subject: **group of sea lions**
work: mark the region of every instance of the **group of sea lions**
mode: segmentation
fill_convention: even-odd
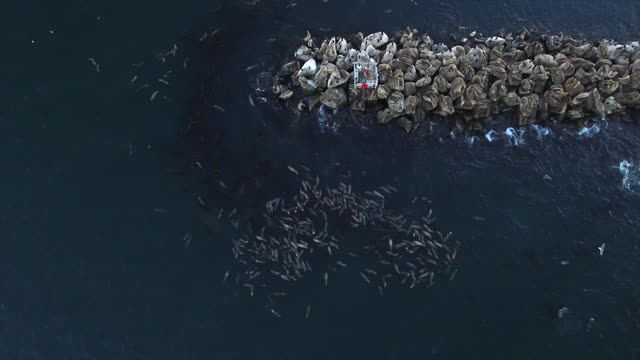
[[[606,39],[596,43],[575,39],[569,36],[545,35],[533,37],[527,29],[516,35],[485,37],[475,31],[452,47],[435,42],[427,35],[420,36],[416,29],[407,28],[391,37],[382,31],[365,36],[360,33],[345,38],[337,37],[325,39],[318,45],[309,33],[294,54],[295,60],[285,63],[281,68],[272,89],[275,96],[284,101],[301,98],[293,96],[299,91],[307,100],[303,102],[310,111],[321,105],[334,109],[350,107],[353,112],[376,111],[378,123],[385,124],[394,120],[408,132],[412,131],[415,122],[432,113],[445,117],[457,114],[456,131],[485,132],[482,120],[500,112],[517,110],[519,126],[547,122],[576,121],[581,125],[591,116],[604,116],[640,107],[640,42],[636,41],[620,44]],[[378,86],[374,89],[360,89],[355,87],[353,70],[355,62],[376,64],[378,73]]]
[[[387,201],[393,202],[398,189],[390,184],[360,192],[349,184],[341,182],[337,185],[325,184],[306,167],[301,164],[300,168],[288,167],[299,182],[299,188],[267,201],[260,216],[247,223],[246,230],[232,240],[232,252],[239,266],[235,275],[235,282],[247,288],[250,295],[265,289],[270,292],[311,275],[313,269],[323,274],[323,283],[327,287],[330,274],[354,269],[366,283],[376,287],[382,296],[387,286],[395,283],[413,288],[421,285],[430,287],[438,276],[447,275],[451,280],[455,275],[455,262],[462,243],[451,238],[452,233],[444,233],[433,229],[434,218],[431,210],[423,212],[430,200],[424,197],[416,197],[399,209],[386,206]],[[241,223],[236,219],[234,210],[227,217],[237,230]],[[231,274],[228,270],[223,277],[227,280]],[[416,213],[403,213],[407,209],[413,209]]]

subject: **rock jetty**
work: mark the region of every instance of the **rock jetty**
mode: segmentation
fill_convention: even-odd
[[[501,112],[516,111],[519,126],[549,122],[576,122],[582,124],[591,117],[608,115],[640,108],[640,41],[621,44],[606,39],[596,43],[565,36],[550,35],[532,36],[526,29],[519,34],[485,37],[475,31],[452,47],[441,43],[436,43],[427,35],[420,35],[416,29],[407,28],[392,37],[381,31],[365,36],[361,33],[345,37],[334,37],[317,42],[309,33],[293,54],[294,59],[282,65],[272,89],[275,96],[284,101],[299,101],[303,96],[309,111],[323,105],[332,109],[345,108],[359,112],[376,112],[378,123],[385,124],[394,121],[408,132],[412,131],[415,123],[430,113],[445,117],[456,116],[455,131],[485,132],[483,120]],[[355,87],[354,68],[355,63],[376,65],[378,79],[377,87],[364,89]]]

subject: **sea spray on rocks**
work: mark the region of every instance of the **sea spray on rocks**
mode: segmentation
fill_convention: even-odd
[[[488,142],[492,142],[495,141],[498,135],[496,131],[492,130],[489,130],[485,135],[485,137]]]
[[[509,144],[517,146],[525,143],[524,134],[525,134],[525,130],[526,129],[522,128],[515,129],[511,127],[510,127],[506,129],[504,134],[506,135]]]
[[[599,124],[596,123],[589,127],[585,127],[581,128],[577,134],[579,138],[590,138],[594,136],[595,134],[599,133],[601,129],[599,125]]]
[[[538,140],[542,140],[545,137],[549,136],[553,134],[552,130],[543,126],[537,124],[533,124],[531,127],[535,132]]]

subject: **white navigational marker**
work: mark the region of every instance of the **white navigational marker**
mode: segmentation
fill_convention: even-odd
[[[360,89],[376,89],[378,86],[378,71],[376,62],[370,59],[369,63],[362,63],[358,62],[354,63],[354,82],[355,88]]]
[[[601,257],[604,253],[605,247],[605,243],[604,243],[599,247],[598,248],[600,255]]]

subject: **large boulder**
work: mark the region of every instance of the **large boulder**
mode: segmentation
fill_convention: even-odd
[[[333,88],[338,87],[346,83],[349,79],[349,73],[345,70],[339,69],[341,70],[336,71],[330,75],[329,79],[327,84],[328,88]]]
[[[320,102],[324,105],[333,109],[342,108],[347,102],[347,96],[345,90],[342,88],[330,88],[320,95]]]
[[[385,108],[377,113],[377,117],[378,123],[383,124],[385,124],[389,122],[395,118],[401,115],[402,114],[395,113],[388,108]]]
[[[300,85],[305,96],[309,96],[313,94],[317,90],[317,86],[314,80],[308,79],[304,77],[300,77],[299,80]]]
[[[406,117],[405,116],[401,116],[403,117],[398,118],[397,122],[400,127],[407,133],[410,133],[412,130],[414,125],[412,121]]]
[[[303,77],[310,78],[314,77],[317,71],[317,64],[314,58],[307,60],[298,72],[297,76],[299,77]]]
[[[404,73],[399,69],[398,68],[388,80],[388,84],[391,89],[393,90],[400,91],[404,91],[405,84]]]
[[[383,32],[376,32],[365,37],[362,42],[361,45],[361,50],[365,50],[371,44],[374,48],[378,48],[382,46],[387,44],[389,42],[389,38],[387,34]]]
[[[394,91],[389,95],[387,100],[388,106],[390,110],[396,113],[402,113],[405,109],[404,97],[403,93],[402,93],[398,91]]]

